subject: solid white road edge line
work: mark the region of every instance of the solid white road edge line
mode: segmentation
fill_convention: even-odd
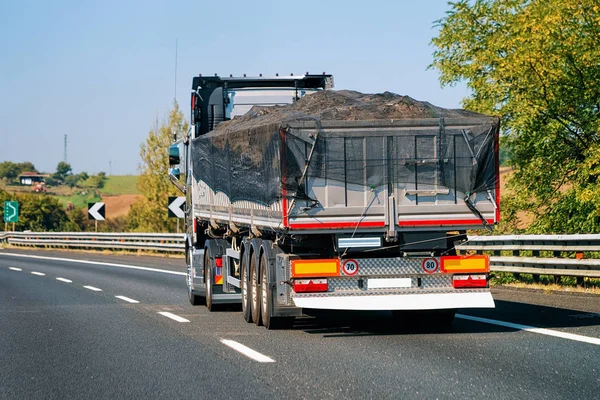
[[[242,344],[232,340],[224,339],[220,339],[220,342],[233,349],[246,356],[247,357],[259,362],[265,363],[276,362],[273,359],[258,352]]]
[[[72,283],[72,280],[66,279],[67,278],[57,277],[56,280],[67,283]]]
[[[131,303],[135,303],[133,304],[139,303],[139,301],[123,296],[122,296],[118,295],[120,296],[116,296],[114,297],[125,301]]]
[[[159,314],[174,320],[178,322],[190,322],[190,321],[186,319],[176,315],[169,312],[158,312],[158,314]]]
[[[9,270],[18,271],[22,271],[22,269],[20,268],[13,267],[9,267]]]
[[[102,291],[102,289],[91,286],[83,286],[84,288],[94,291]]]
[[[85,264],[98,265],[111,266],[113,267],[124,268],[163,273],[167,274],[187,276],[187,273],[146,267],[123,264],[109,263],[94,261],[72,259],[55,257],[42,256],[28,255],[12,253],[7,253],[0,251],[0,255],[4,255],[16,257],[39,259],[45,260],[58,261],[62,261]]]
[[[45,273],[38,272],[36,271],[32,271],[31,274],[39,276],[45,276]]]
[[[502,321],[466,315],[460,314],[456,314],[457,318],[496,325],[524,331],[546,335],[560,338],[582,342],[591,344],[600,345],[600,338],[596,338],[590,337],[558,331],[542,328],[538,328],[531,326],[524,325]]]

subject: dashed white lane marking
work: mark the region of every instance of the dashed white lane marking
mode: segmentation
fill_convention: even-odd
[[[20,268],[13,267],[9,267],[10,270],[17,271],[22,271],[22,269]]]
[[[39,276],[45,276],[45,273],[38,272],[36,271],[32,271],[31,274]]]
[[[249,358],[262,363],[268,363],[275,362],[275,360],[252,349],[238,342],[232,340],[224,339],[220,339],[220,342],[233,349],[244,355]]]
[[[169,312],[159,312],[157,313],[166,317],[174,320],[178,322],[190,322],[190,321],[186,319],[176,315]]]
[[[102,289],[91,286],[83,286],[84,288],[94,291],[102,291]]]
[[[90,261],[86,260],[81,260],[64,258],[43,256],[27,255],[23,254],[11,253],[0,252],[0,255],[12,256],[13,257],[29,258],[46,260],[57,261],[63,261],[84,264],[99,265],[140,270],[147,271],[176,275],[186,276],[188,273],[146,267],[123,264],[110,263]]]
[[[72,280],[66,279],[67,278],[57,277],[56,280],[67,283],[72,283]]]
[[[114,296],[117,298],[125,301],[131,303],[139,303],[139,301],[123,296]]]
[[[496,325],[518,330],[541,334],[560,338],[582,342],[596,345],[600,345],[600,338],[596,338],[574,334],[542,328],[538,328],[531,326],[524,325],[502,321],[465,315],[460,314],[456,314],[457,318]]]

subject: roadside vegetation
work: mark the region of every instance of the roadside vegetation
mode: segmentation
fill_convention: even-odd
[[[600,6],[596,0],[565,1],[561,0],[461,0],[451,4],[447,15],[438,21],[439,35],[432,40],[435,49],[432,67],[440,71],[442,86],[465,81],[473,94],[462,103],[467,109],[501,117],[506,154],[510,154],[508,164],[514,169],[502,200],[503,221],[498,232],[549,233],[600,233],[600,72],[598,39],[600,35]],[[524,227],[521,222],[524,215],[532,221]]]

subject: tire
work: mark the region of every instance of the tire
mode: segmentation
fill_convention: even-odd
[[[251,288],[249,284],[249,280],[248,273],[249,266],[244,262],[245,256],[243,256],[242,259],[240,269],[241,267],[240,276],[241,280],[240,282],[242,297],[242,311],[244,320],[249,323],[253,322],[251,310]]]
[[[261,316],[262,324],[269,330],[290,328],[293,324],[295,319],[294,317],[273,317],[273,306],[272,291],[269,287],[267,273],[267,264],[266,255],[262,254],[260,263],[261,277]]]
[[[188,293],[188,299],[191,305],[195,306],[199,305],[203,305],[205,301],[204,297],[202,297],[193,293],[193,271],[191,263],[192,258],[190,253],[186,256],[189,257],[189,263],[187,279]]]
[[[256,262],[256,257],[252,256],[250,264],[250,295],[251,313],[252,319],[257,326],[261,326],[262,322],[260,313],[261,309],[260,301],[261,297],[261,287],[258,283],[258,266]]]
[[[214,303],[213,305],[212,278],[212,270],[210,262],[210,255],[208,249],[206,249],[205,254],[205,260],[204,264],[205,272],[206,298],[206,306],[208,310],[212,312],[216,310]]]

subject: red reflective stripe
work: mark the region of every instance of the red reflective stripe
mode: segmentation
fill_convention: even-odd
[[[399,221],[399,226],[443,226],[450,225],[448,226],[457,225],[482,225],[482,221],[478,219],[460,220],[425,220],[403,221]],[[494,223],[493,219],[488,219],[486,221],[489,225]]]
[[[325,280],[317,280],[317,282],[313,282],[313,280],[309,280],[307,283],[300,281],[294,281],[294,292],[298,293],[317,292],[328,292],[328,282]]]
[[[357,226],[357,222],[332,222],[328,223],[318,223],[296,224],[290,224],[290,229],[309,229],[346,228],[354,228]],[[384,227],[386,223],[377,221],[369,221],[365,222],[360,222],[360,227]]]
[[[487,287],[487,280],[485,279],[472,279],[472,276],[468,276],[468,278],[466,279],[453,279],[453,287],[458,289],[459,288],[483,288]]]

